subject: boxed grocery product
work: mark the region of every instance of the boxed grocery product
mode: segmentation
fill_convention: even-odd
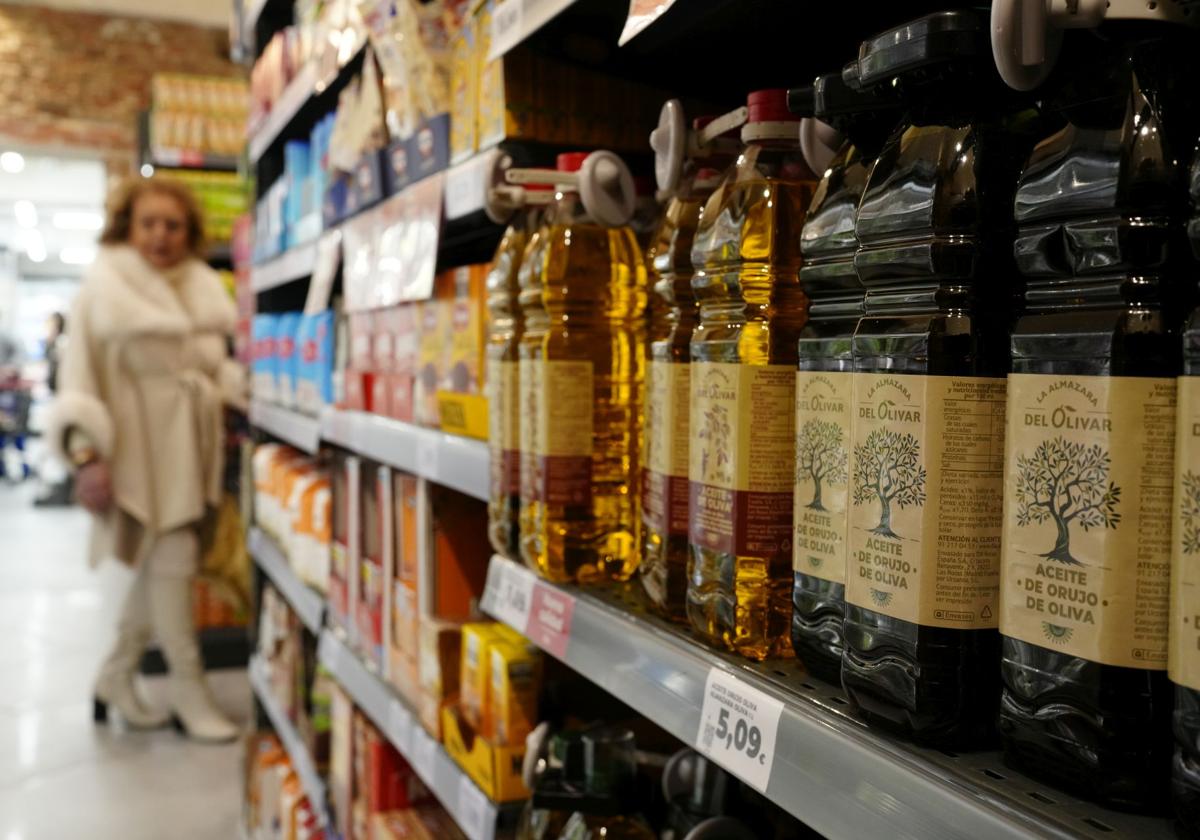
[[[298,410],[311,415],[318,414],[323,407],[333,403],[334,312],[328,310],[314,314],[302,316],[298,329],[299,357],[296,391],[296,403]]]
[[[522,743],[538,722],[538,697],[540,689],[540,654],[526,640],[514,641],[502,634],[489,648],[490,663],[488,669],[491,684],[484,715],[486,733],[499,744],[508,745]],[[486,726],[490,719],[492,727]]]
[[[488,0],[481,5],[477,15],[476,29],[479,34],[476,65],[478,76],[478,104],[477,115],[479,148],[486,148],[505,139],[531,139],[535,137],[535,96],[538,65],[543,61],[525,47],[518,46],[499,58],[488,62],[487,57],[491,47],[490,33],[495,10],[501,3],[496,0]]]
[[[330,758],[328,783],[330,800],[333,806],[335,827],[341,837],[352,838],[352,815],[354,768],[354,707],[351,698],[338,685],[332,688],[331,707]]]
[[[408,763],[382,734],[365,717],[359,716],[356,721],[356,770],[362,773],[356,777],[355,786],[358,796],[364,803],[368,814],[405,809],[430,799],[430,793]]]
[[[299,357],[296,351],[297,347],[296,340],[302,315],[298,312],[290,312],[279,315],[276,322],[274,349],[274,362],[277,402],[284,407],[293,408],[296,404],[296,396],[295,387]]]
[[[364,464],[361,470],[361,534],[358,591],[356,601],[356,613],[359,647],[369,661],[382,671],[385,667],[383,629],[390,599],[385,595],[385,571],[390,564],[393,546],[392,527],[392,484],[390,467],[374,464]]]
[[[462,631],[459,709],[463,717],[472,727],[486,736],[492,736],[491,727],[487,725],[485,708],[488,704],[491,685],[489,670],[491,661],[489,648],[500,639],[494,622],[464,623]]]
[[[494,802],[507,802],[526,798],[530,795],[522,780],[521,769],[525,753],[525,744],[501,745],[490,742],[470,726],[461,716],[455,707],[448,705],[442,711],[442,739],[448,754]]]
[[[471,156],[478,147],[477,113],[478,109],[478,60],[476,52],[477,33],[475,20],[468,15],[463,21],[453,39],[451,47],[450,82],[450,156],[453,163]]]
[[[417,477],[394,471],[392,496],[393,508],[393,557],[388,647],[388,677],[393,686],[415,706],[419,704],[418,671],[418,624],[419,618],[418,597],[419,575],[418,538],[418,482]]]
[[[419,341],[418,368],[414,389],[414,412],[416,423],[436,427],[440,424],[438,411],[437,392],[444,374],[448,350],[448,340],[451,328],[450,311],[454,287],[453,276],[448,272],[435,276],[433,291],[429,298],[417,304],[419,319]]]
[[[270,402],[276,400],[275,375],[275,336],[277,316],[269,314],[259,314],[254,316],[251,335],[253,351],[253,359],[251,365],[251,380],[252,392],[255,398]]]
[[[418,715],[423,727],[440,740],[441,710],[452,703],[460,688],[459,674],[462,638],[461,623],[422,617],[419,624],[419,649],[418,653],[419,691]]]
[[[345,407],[352,410],[369,411],[373,409],[375,370],[375,333],[377,326],[377,314],[371,311],[352,312],[348,317],[349,343],[349,353],[347,367],[344,376],[345,398]]]
[[[456,491],[431,483],[426,486],[432,513],[432,537],[427,565],[422,568],[422,614],[438,618],[467,621],[480,619],[479,601],[485,586],[491,551],[486,525],[486,503]]]
[[[389,386],[388,405],[388,416],[407,422],[413,422],[415,376],[417,367],[417,356],[420,348],[418,326],[418,306],[414,304],[402,304],[391,310],[391,323],[393,360],[387,380]]]
[[[343,628],[352,640],[355,636],[356,624],[352,607],[357,601],[358,568],[360,560],[360,523],[361,462],[357,456],[338,452],[334,457],[331,473],[333,488],[333,525],[329,582],[329,595],[328,612],[332,623]]]
[[[438,396],[440,426],[444,431],[486,439],[488,434],[487,400],[483,388],[484,357],[486,342],[486,315],[485,282],[490,265],[479,264],[455,268],[449,272],[454,294],[449,304],[447,347]]]
[[[300,513],[296,523],[296,538],[293,543],[293,565],[305,583],[323,593],[328,589],[332,532],[332,488],[327,472],[306,489],[300,503]]]

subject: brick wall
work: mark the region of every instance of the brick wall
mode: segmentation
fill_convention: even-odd
[[[104,157],[111,173],[129,172],[135,163],[137,139],[136,122],[139,111],[149,106],[149,79],[155,71],[232,75],[240,71],[228,59],[228,33],[183,23],[141,19],[0,3],[0,139],[16,145],[84,151]]]

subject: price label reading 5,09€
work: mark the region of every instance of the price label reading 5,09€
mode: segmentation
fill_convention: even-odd
[[[762,792],[766,792],[773,763],[779,722],[783,707],[783,703],[714,666],[707,677],[696,744],[697,750]]]

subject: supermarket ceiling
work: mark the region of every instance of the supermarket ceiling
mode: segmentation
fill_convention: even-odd
[[[232,3],[209,0],[171,0],[167,3],[160,0],[75,0],[9,0],[20,5],[37,5],[69,10],[115,14],[133,17],[165,19],[224,29],[229,27]]]

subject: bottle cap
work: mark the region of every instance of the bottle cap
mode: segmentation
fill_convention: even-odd
[[[556,159],[556,167],[558,171],[569,172],[577,172],[583,167],[584,161],[588,158],[589,152],[570,152],[559,154]]]
[[[750,93],[747,98],[748,114],[747,123],[772,122],[795,122],[795,118],[788,108],[788,93],[786,89],[779,88],[761,90]]]

